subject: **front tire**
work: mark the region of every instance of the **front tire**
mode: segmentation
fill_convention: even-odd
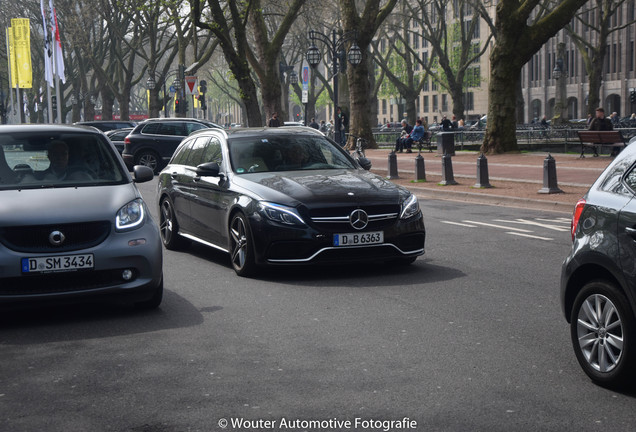
[[[160,206],[160,232],[162,241],[167,250],[178,250],[182,248],[185,243],[179,234],[179,227],[173,205],[169,198],[162,198]]]
[[[636,331],[633,313],[625,296],[614,284],[600,279],[586,284],[576,297],[573,307],[570,322],[572,343],[578,361],[586,374],[595,382],[600,385],[611,388],[617,388],[629,385],[633,382],[636,363]]]
[[[244,277],[248,277],[254,275],[257,268],[255,263],[253,242],[249,225],[246,217],[241,213],[236,213],[232,218],[229,229],[230,239],[230,255],[232,265],[237,275]]]

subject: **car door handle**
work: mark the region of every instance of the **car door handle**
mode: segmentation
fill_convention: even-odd
[[[626,233],[630,235],[630,236],[636,240],[636,228],[628,227],[626,227],[625,230]]]

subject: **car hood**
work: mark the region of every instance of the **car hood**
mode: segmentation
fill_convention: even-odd
[[[11,226],[40,225],[54,223],[68,223],[86,221],[114,220],[119,209],[129,202],[140,196],[135,184],[130,183],[121,185],[84,187],[52,188],[13,190],[0,190],[0,226]]]
[[[407,190],[375,174],[361,170],[346,170],[341,170],[302,171],[248,174],[235,177],[235,183],[257,194],[259,199],[267,200],[295,207],[302,203],[310,208],[327,205],[350,204],[397,204],[410,194]]]

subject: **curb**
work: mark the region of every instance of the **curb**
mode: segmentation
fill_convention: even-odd
[[[572,204],[545,200],[522,198],[518,197],[488,194],[488,195],[475,192],[459,191],[454,191],[449,187],[442,190],[418,186],[417,183],[406,185],[402,185],[411,191],[419,198],[425,198],[450,201],[472,203],[495,206],[511,207],[529,209],[544,211],[552,211],[571,215],[574,208]],[[372,169],[371,171],[387,179],[388,170],[380,169]],[[535,183],[539,185],[542,183],[527,181],[522,181],[510,179],[498,179],[501,180],[525,183]],[[583,185],[573,184],[572,186],[589,187],[589,185]],[[413,175],[415,171],[400,171]],[[455,176],[461,178],[473,178],[470,176]],[[400,179],[407,179],[403,177]]]

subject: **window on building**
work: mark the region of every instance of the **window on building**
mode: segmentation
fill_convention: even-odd
[[[466,111],[467,110],[474,110],[474,93],[472,92],[468,92],[466,93],[465,94],[465,100],[464,102]]]
[[[383,99],[382,102],[382,111],[381,111],[383,115],[386,115],[387,113],[387,103],[386,99]]]
[[[431,86],[431,90],[433,91],[437,91],[438,87],[438,85],[436,81],[432,80]]]
[[[438,95],[433,95],[432,98],[432,111],[434,112],[438,111]]]
[[[424,81],[423,86],[423,91],[429,91],[429,80],[427,77]]]
[[[442,110],[443,112],[447,112],[448,110],[448,95],[446,94],[442,94]]]
[[[423,96],[423,112],[429,112],[429,97],[430,96],[427,95]]]

